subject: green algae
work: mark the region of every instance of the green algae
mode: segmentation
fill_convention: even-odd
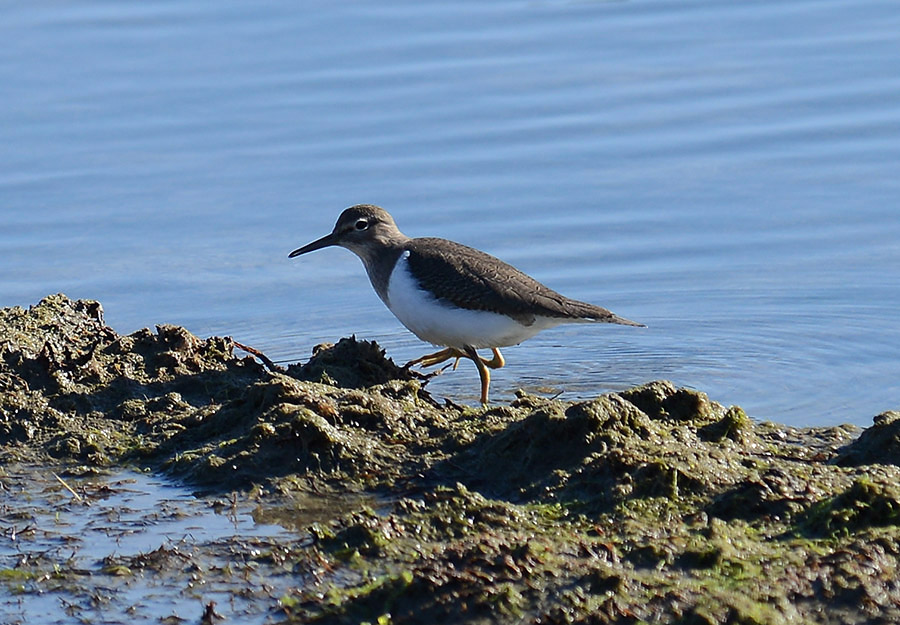
[[[520,392],[511,404],[485,408],[440,404],[427,393],[427,379],[392,363],[376,344],[351,338],[317,348],[309,362],[277,371],[235,354],[231,338],[198,339],[183,329],[166,325],[120,337],[103,323],[101,305],[53,295],[27,311],[15,308],[0,311],[0,456],[2,460],[54,458],[92,466],[128,464],[175,475],[213,498],[235,490],[259,502],[261,518],[289,519],[325,501],[296,544],[241,557],[278,575],[295,575],[296,587],[272,600],[272,609],[283,622],[372,623],[677,623],[894,622],[899,620],[900,470],[896,461],[898,413],[884,413],[861,435],[852,427],[797,429],[753,421],[737,406],[725,408],[701,393],[661,381],[579,402],[556,401]],[[151,562],[111,560],[109,575],[144,570]],[[165,570],[179,565],[162,557],[152,562]]]
[[[867,475],[856,478],[846,490],[822,500],[807,510],[799,523],[801,528],[805,533],[818,536],[848,536],[861,533],[870,528],[893,526],[900,526],[900,490],[894,472],[875,471]]]
[[[854,466],[876,464],[900,464],[900,411],[887,411],[873,418],[873,425],[861,434],[857,440],[842,450],[835,463],[846,466]]]

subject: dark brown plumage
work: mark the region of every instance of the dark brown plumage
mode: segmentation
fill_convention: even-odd
[[[601,307],[565,297],[512,266],[484,252],[449,240],[437,238],[415,238],[408,241],[402,248],[410,252],[408,259],[410,269],[422,288],[432,292],[440,299],[462,308],[494,312],[507,315],[526,325],[532,325],[536,316],[570,319],[580,319],[637,326],[641,324],[622,318]]]

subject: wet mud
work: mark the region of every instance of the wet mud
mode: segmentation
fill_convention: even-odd
[[[155,550],[100,560],[87,575],[68,576],[64,557],[2,559],[0,581],[15,597],[51,596],[69,603],[105,584],[108,575],[148,570],[176,585],[190,578],[197,609],[188,622],[241,622],[223,611],[224,597],[245,598],[272,623],[681,623],[685,624],[900,623],[900,412],[884,412],[863,432],[851,426],[799,429],[751,420],[738,406],[721,406],[702,393],[659,381],[587,401],[567,402],[521,393],[509,405],[463,406],[429,395],[426,378],[395,365],[375,343],[351,338],[317,348],[308,362],[277,370],[240,351],[230,338],[199,339],[180,327],[165,325],[123,336],[104,325],[101,304],[56,295],[28,309],[0,310],[0,468],[0,484],[9,491],[14,466],[37,466],[56,471],[112,471],[128,467],[178,480],[209,501],[251,501],[261,522],[278,523],[292,531],[241,553],[240,543],[176,553]],[[0,529],[8,541],[23,528],[9,497],[0,512]],[[233,561],[235,569],[252,562],[253,582],[216,574]],[[215,602],[203,592],[204,575],[215,577]]]

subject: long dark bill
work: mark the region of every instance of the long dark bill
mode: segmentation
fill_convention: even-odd
[[[337,237],[333,232],[323,237],[304,246],[293,251],[289,254],[289,258],[291,258],[310,252],[321,249],[325,247],[332,246],[337,244]]]

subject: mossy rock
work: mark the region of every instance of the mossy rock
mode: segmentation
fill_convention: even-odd
[[[818,502],[799,520],[798,525],[801,531],[816,536],[837,536],[848,535],[872,528],[900,525],[900,485],[862,477],[855,480],[847,490],[837,495]]]
[[[886,464],[900,465],[900,411],[887,411],[873,418],[873,426],[865,431],[852,443],[841,449],[835,463],[842,466],[859,466],[877,463]]]

